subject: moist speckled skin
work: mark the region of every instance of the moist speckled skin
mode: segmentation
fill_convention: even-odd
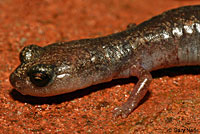
[[[122,115],[122,117],[127,117],[136,107],[147,91],[152,78],[150,71],[162,68],[187,65],[200,65],[200,6],[187,6],[168,11],[136,26],[132,24],[124,31],[103,37],[91,39],[86,39],[74,41],[51,44],[45,47],[41,47],[34,45],[27,46],[21,51],[20,56],[21,64],[17,68],[10,76],[10,82],[18,91],[25,95],[39,96],[43,97],[56,95],[70,92],[96,84],[109,81],[119,78],[126,78],[132,76],[136,76],[139,80],[135,86],[128,100],[120,107],[114,108],[114,116]],[[36,79],[36,84],[32,82]],[[37,84],[38,81],[42,83]]]

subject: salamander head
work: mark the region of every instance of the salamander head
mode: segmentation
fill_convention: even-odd
[[[41,97],[52,96],[69,92],[82,88],[81,86],[84,86],[84,81],[80,76],[78,71],[81,71],[76,68],[77,64],[77,57],[63,49],[58,49],[59,45],[57,45],[50,47],[43,47],[43,48],[36,45],[31,45],[26,47],[21,51],[20,55],[20,59],[21,63],[16,69],[10,76],[10,81],[13,87],[17,90],[24,95],[39,96]]]

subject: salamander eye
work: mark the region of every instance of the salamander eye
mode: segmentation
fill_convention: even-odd
[[[43,87],[47,85],[51,80],[51,76],[50,76],[44,72],[35,72],[31,74],[30,77],[30,81],[35,85],[39,87]]]
[[[30,79],[30,80],[32,83],[33,84],[38,87],[43,87],[47,85],[53,80],[54,76],[54,67],[51,65],[39,64],[34,66],[28,71],[28,75]]]

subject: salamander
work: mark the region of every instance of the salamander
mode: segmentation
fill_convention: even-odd
[[[125,78],[132,76],[136,76],[138,80],[127,101],[123,105],[116,108],[112,111],[115,117],[121,116],[126,117],[137,107],[139,102],[145,95],[152,80],[151,71],[163,68],[167,68],[177,66],[196,65],[200,65],[200,5],[194,6],[185,6],[167,11],[144,22],[138,25],[132,24],[126,30],[106,36],[94,38],[76,40],[65,42],[55,43],[42,47],[33,44],[25,47],[23,49],[20,53],[20,60],[21,64],[17,67],[15,71],[10,74],[10,81],[12,86],[22,94],[27,95],[43,97],[52,96],[72,92],[76,90],[83,89],[89,86],[105,82],[111,81],[112,79]]]

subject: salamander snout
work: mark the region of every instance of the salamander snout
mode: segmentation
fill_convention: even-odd
[[[17,84],[16,80],[17,82],[15,74],[13,73],[12,72],[9,78],[11,84],[15,89],[17,85]]]
[[[23,91],[24,90],[20,88],[23,87],[21,85],[23,84],[20,78],[20,77],[17,76],[15,72],[11,73],[11,74],[9,78],[10,82],[13,87],[19,91],[22,91],[19,93],[23,93],[21,94],[26,95]]]

